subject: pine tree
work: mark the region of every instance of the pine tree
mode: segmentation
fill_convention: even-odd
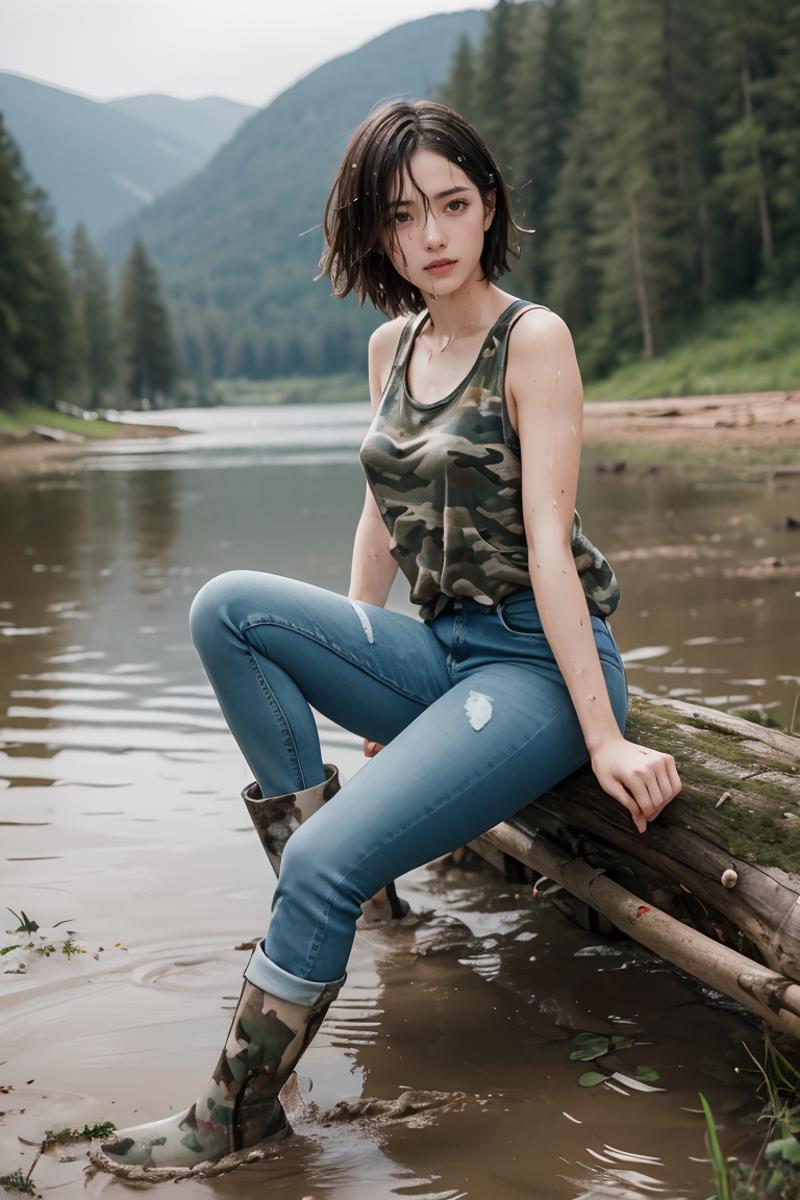
[[[512,174],[510,134],[514,102],[513,92],[509,82],[516,60],[516,31],[519,15],[513,3],[508,0],[499,0],[487,15],[484,38],[477,55],[475,98],[476,124],[503,171]]]
[[[476,70],[475,55],[470,41],[467,35],[463,34],[458,43],[451,66],[448,78],[438,95],[439,100],[456,111],[466,120],[474,124],[478,115],[478,104],[476,92]]]
[[[595,38],[588,43],[585,71],[585,111],[592,157],[593,193],[589,253],[600,280],[595,333],[615,353],[638,346],[647,359],[667,346],[673,317],[681,315],[688,287],[692,287],[694,239],[685,222],[678,177],[674,132],[667,99],[666,50],[671,27],[664,19],[671,0],[606,0],[597,8]]]
[[[544,252],[553,213],[553,200],[566,152],[570,129],[574,123],[579,91],[575,43],[568,0],[544,0],[541,4],[524,6],[514,18],[518,26],[515,42],[518,48],[516,63],[508,79],[513,96],[508,135],[509,152],[514,165],[514,174],[520,181],[515,217],[522,226],[536,229],[535,239],[523,238],[524,253],[518,278],[521,286],[531,298],[543,294],[547,283],[547,257]]]
[[[67,275],[60,257],[53,228],[55,220],[45,193],[30,180],[18,148],[8,133],[0,113],[0,407],[9,408],[25,398],[53,406],[65,393],[76,377],[76,340]]]
[[[111,295],[105,265],[93,249],[85,226],[81,221],[74,230],[71,253],[72,291],[80,349],[81,381],[83,394],[89,407],[96,408],[106,402],[114,381],[115,367],[114,327]]]
[[[775,60],[775,75],[771,90],[771,99],[775,116],[769,135],[769,150],[775,164],[772,191],[776,251],[780,259],[773,266],[772,273],[778,286],[796,286],[800,275],[800,157],[800,11],[798,0],[785,0]]]
[[[721,161],[717,187],[733,216],[741,253],[749,267],[748,275],[740,282],[750,286],[762,272],[774,270],[776,211],[785,212],[787,196],[782,187],[786,161],[797,161],[797,125],[791,126],[791,114],[798,115],[798,81],[790,75],[798,64],[797,38],[800,19],[796,3],[785,0],[731,0],[724,6],[724,20],[719,23],[713,45],[715,69],[727,85],[723,102],[725,123],[718,139]],[[789,203],[796,209],[796,194]]]
[[[140,240],[135,239],[123,269],[120,293],[120,334],[124,392],[133,403],[145,402],[147,406],[160,405],[173,386],[177,375],[176,354],[168,311],[162,299],[158,277]]]

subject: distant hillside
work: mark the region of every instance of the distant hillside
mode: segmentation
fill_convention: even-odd
[[[247,118],[257,111],[256,107],[220,97],[213,96],[192,100],[185,100],[162,94],[148,94],[105,102],[106,106],[133,117],[163,133],[168,133],[196,147],[207,160],[226,142],[230,139]]]
[[[78,220],[82,220],[95,238],[200,169],[210,156],[204,147],[173,131],[175,116],[161,129],[115,105],[87,99],[77,94],[9,72],[0,72],[0,106],[9,132],[21,150],[27,169],[48,195],[56,211],[57,226],[62,234],[68,234]],[[213,119],[219,124],[221,112]],[[200,122],[199,112],[192,120]]]
[[[247,121],[200,173],[106,236],[101,249],[117,263],[124,257],[134,236],[140,236],[155,260],[173,310],[185,332],[212,357],[205,365],[214,377],[227,373],[225,357],[236,350],[251,329],[260,339],[268,329],[277,352],[310,329],[330,371],[354,365],[353,342],[378,323],[373,309],[355,315],[357,300],[332,301],[328,282],[312,283],[323,242],[319,228],[325,199],[349,135],[377,101],[398,96],[425,98],[446,78],[459,39],[465,33],[475,46],[482,37],[487,12],[473,9],[407,22],[312,71]]]

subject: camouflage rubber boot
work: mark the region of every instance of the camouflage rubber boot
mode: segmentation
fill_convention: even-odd
[[[319,784],[300,791],[263,798],[258,783],[254,781],[242,790],[241,794],[262,844],[277,876],[284,847],[292,833],[340,789],[338,769],[334,764],[324,763],[325,779]],[[393,881],[362,903],[362,916],[358,921],[367,925],[385,924],[403,917],[411,910],[408,902],[400,898]]]
[[[214,1162],[230,1153],[285,1136],[292,1131],[277,1096],[317,1030],[343,982],[325,985],[318,999],[309,1007],[270,995],[245,979],[224,1048],[211,1078],[203,1092],[188,1109],[161,1120],[119,1130],[101,1148],[115,1163],[153,1167],[192,1167],[202,1162]]]

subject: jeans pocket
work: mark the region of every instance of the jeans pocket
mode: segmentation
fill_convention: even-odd
[[[543,637],[544,632],[533,593],[524,590],[509,594],[497,603],[496,612],[499,623],[508,633],[525,637]]]

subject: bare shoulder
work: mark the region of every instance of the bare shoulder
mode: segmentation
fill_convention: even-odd
[[[509,331],[506,367],[506,391],[513,403],[515,398],[537,373],[547,370],[575,369],[576,357],[572,335],[568,325],[558,313],[546,308],[530,308],[522,311]]]
[[[520,357],[533,350],[541,352],[543,346],[552,347],[556,352],[561,348],[572,345],[572,336],[567,324],[559,314],[549,308],[537,307],[523,310],[513,323],[509,333],[508,350],[510,367],[512,357]],[[513,355],[512,348],[517,351],[521,351],[521,355]]]
[[[370,335],[368,346],[368,354],[370,377],[381,392],[385,386],[399,342],[402,330],[409,316],[401,315],[380,324]]]
[[[519,437],[518,402],[537,394],[548,377],[558,379],[565,383],[572,379],[577,390],[581,391],[581,381],[571,332],[566,322],[555,312],[546,308],[530,308],[522,311],[509,332],[506,354],[505,394],[510,423]]]

